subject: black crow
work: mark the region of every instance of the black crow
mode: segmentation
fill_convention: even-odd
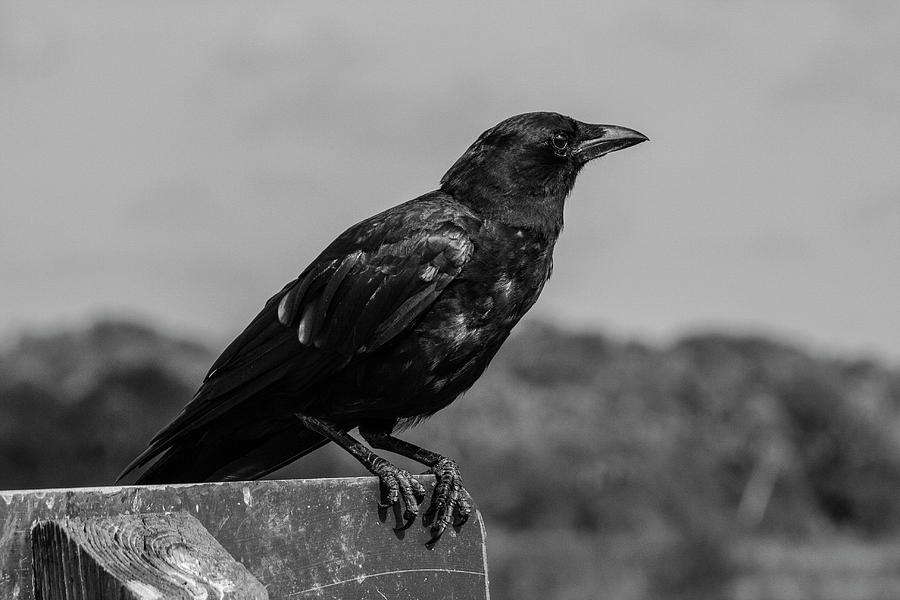
[[[260,478],[331,441],[341,445],[382,481],[386,506],[402,502],[407,527],[415,517],[426,492],[415,478],[372,452],[349,434],[355,427],[372,448],[395,452],[426,465],[437,481],[426,517],[435,540],[452,522],[463,523],[472,510],[455,461],[396,438],[392,434],[439,411],[475,383],[517,323],[537,299],[552,270],[552,251],[563,224],[563,207],[580,170],[588,161],[647,140],[642,133],[619,126],[586,124],[556,113],[536,112],[510,117],[482,134],[443,176],[439,188],[358,223],[337,237],[299,276],[274,295],[250,324],[218,357],[192,401],[119,476],[154,461],[136,481],[143,484]]]

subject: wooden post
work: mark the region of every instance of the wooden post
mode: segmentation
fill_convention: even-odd
[[[154,513],[83,519],[79,517],[40,521],[32,528],[34,595],[37,600],[143,600],[160,599],[197,600],[211,598],[226,600],[267,600],[267,590],[215,540],[196,518],[184,512],[167,514]]]
[[[155,486],[131,486],[62,490],[0,491],[0,598],[13,600],[50,599],[45,583],[63,568],[68,577],[92,564],[120,584],[128,577],[112,567],[145,544],[162,559],[155,563],[162,575],[149,575],[145,570],[130,588],[147,592],[109,598],[261,598],[326,599],[488,598],[483,522],[478,512],[461,529],[448,531],[434,547],[427,546],[429,531],[418,522],[405,532],[394,532],[399,515],[376,507],[380,489],[375,478],[240,482]],[[140,583],[167,590],[161,581],[184,576],[185,569],[195,577],[181,590],[200,590],[213,593],[179,596],[150,594]],[[238,581],[230,597],[223,593],[225,580]],[[420,477],[427,490],[434,485],[433,475]],[[56,563],[48,556],[60,556],[54,548],[67,551]]]

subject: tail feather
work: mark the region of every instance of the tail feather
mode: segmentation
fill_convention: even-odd
[[[326,438],[298,424],[272,432],[264,438],[244,440],[223,435],[212,441],[209,435],[194,436],[178,441],[158,457],[135,481],[135,485],[258,479],[315,450],[328,442]]]
[[[329,440],[314,432],[299,425],[297,428],[284,431],[269,437],[266,441],[250,451],[227,464],[211,476],[210,480],[251,480],[260,478],[327,444]]]

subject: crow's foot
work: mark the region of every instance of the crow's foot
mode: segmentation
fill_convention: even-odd
[[[436,482],[431,503],[423,518],[424,523],[431,526],[432,537],[429,544],[436,542],[450,525],[460,526],[468,520],[472,510],[472,498],[462,485],[461,476],[456,462],[448,458],[442,458],[427,472],[435,474]]]
[[[424,500],[426,493],[423,485],[411,475],[408,471],[401,469],[382,459],[372,470],[380,479],[383,497],[379,502],[380,506],[386,508],[396,505],[402,501],[405,507],[403,518],[405,523],[402,527],[395,528],[399,531],[404,530],[411,526],[419,512],[419,503]]]

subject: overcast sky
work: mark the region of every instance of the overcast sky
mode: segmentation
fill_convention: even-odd
[[[6,336],[27,326],[69,323],[114,311],[222,341],[238,332],[266,300],[344,228],[371,214],[434,188],[443,173],[480,132],[511,114],[552,109],[586,121],[624,125],[645,132],[652,141],[598,161],[583,172],[567,205],[567,225],[556,251],[554,276],[531,316],[624,335],[663,340],[693,329],[723,328],[774,332],[823,350],[865,351],[900,361],[900,3],[835,1],[631,1],[623,2],[535,3],[438,3],[82,2],[50,6],[28,1],[0,3],[0,329]]]

